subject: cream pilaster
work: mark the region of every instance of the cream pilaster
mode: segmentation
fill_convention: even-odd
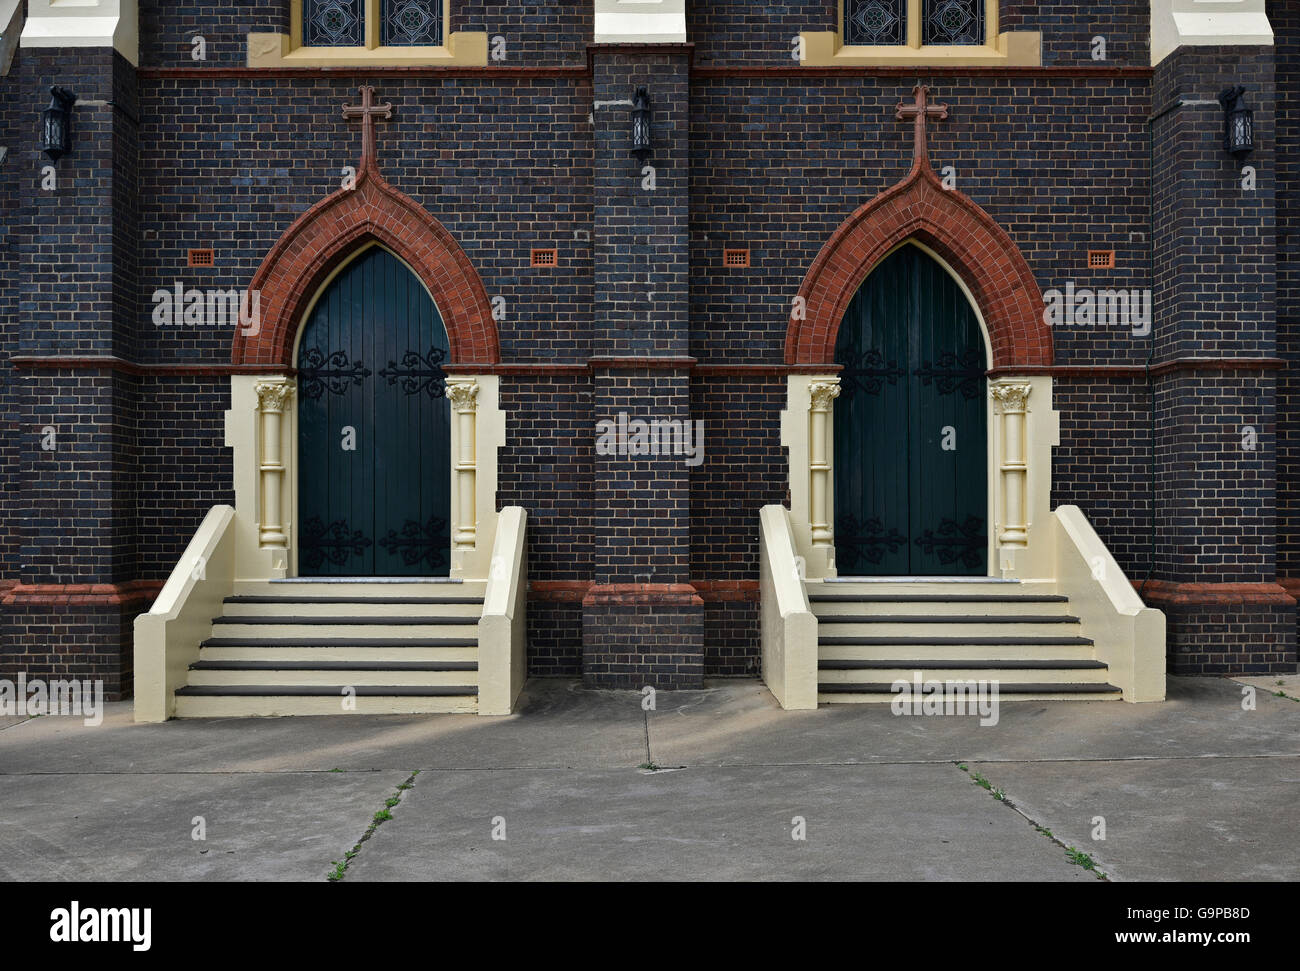
[[[497,453],[505,443],[505,415],[499,406],[500,378],[495,375],[452,375],[447,378],[447,394],[452,409],[451,462],[451,576],[480,580],[490,575],[492,554],[500,515],[497,510]]]
[[[833,530],[831,520],[831,444],[829,437],[832,433],[833,425],[830,419],[834,399],[840,395],[839,377],[815,381],[809,388],[810,402],[809,463],[811,506],[810,512],[811,528],[811,542],[814,546],[833,545]]]
[[[282,436],[286,407],[293,397],[294,387],[287,377],[257,383],[256,389],[261,428],[259,467],[261,490],[259,525],[259,544],[264,547],[288,550],[288,532],[284,514],[285,507],[284,498],[286,469]]]
[[[1000,468],[1001,516],[997,539],[999,548],[1025,548],[1028,544],[1026,517],[1026,480],[1025,427],[1027,404],[1032,388],[1028,383],[1013,381],[995,381],[990,384],[990,391],[1002,441]]]
[[[1052,379],[1044,375],[999,378],[989,381],[989,490],[991,513],[990,548],[994,575],[1025,580],[1051,580],[1055,571],[1055,534],[1051,518],[1051,483],[1052,449],[1059,443],[1059,413],[1053,410]]]
[[[833,400],[840,392],[838,376],[793,374],[787,378],[787,406],[781,417],[781,442],[788,450],[789,467],[790,518],[800,569],[809,580],[835,576],[833,525],[834,518],[833,459]]]
[[[476,427],[477,398],[480,387],[473,377],[449,377],[446,382],[447,396],[451,404],[453,428],[451,451],[453,456],[452,470],[453,480],[451,493],[452,537],[452,550],[475,549],[477,528],[476,478],[477,469]]]

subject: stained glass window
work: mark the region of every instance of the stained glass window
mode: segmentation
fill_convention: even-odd
[[[303,0],[303,44],[310,47],[345,46],[364,46],[363,19],[363,0]]]
[[[984,41],[984,16],[986,0],[924,0],[922,43],[926,45],[982,45]]]
[[[845,0],[845,43],[851,45],[868,45],[873,46],[906,44],[906,14],[907,0]]]
[[[442,20],[443,0],[381,0],[381,44],[385,46],[438,46],[442,44]]]

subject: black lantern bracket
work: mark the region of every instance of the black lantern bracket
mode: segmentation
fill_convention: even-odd
[[[1226,152],[1240,161],[1254,149],[1253,136],[1253,110],[1245,106],[1244,101],[1245,87],[1239,85],[1224,89],[1217,97],[1224,110],[1224,147]]]
[[[643,164],[652,152],[651,122],[651,111],[647,87],[639,87],[636,92],[633,100],[632,117],[633,126],[632,137],[632,152]]]
[[[55,161],[70,151],[72,131],[72,110],[76,100],[76,95],[67,89],[55,85],[50,88],[52,97],[50,105],[42,112],[42,151]]]

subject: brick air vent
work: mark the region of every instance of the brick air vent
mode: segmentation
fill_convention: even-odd
[[[200,249],[188,249],[187,262],[189,267],[212,267],[214,264],[214,250],[210,248],[204,248]]]
[[[1087,265],[1089,269],[1113,269],[1115,266],[1115,254],[1113,250],[1089,250],[1087,257]]]
[[[531,266],[536,267],[556,267],[558,260],[558,254],[556,249],[539,249],[535,248],[531,250]]]
[[[733,249],[724,249],[723,254],[723,263],[725,267],[732,268],[750,267],[750,250],[747,248],[735,248]]]

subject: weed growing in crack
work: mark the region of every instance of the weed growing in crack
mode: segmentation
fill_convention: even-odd
[[[413,770],[411,774],[405,781],[398,785],[396,793],[385,800],[384,808],[375,813],[368,828],[352,849],[344,852],[344,861],[330,861],[334,869],[327,873],[327,880],[331,882],[341,881],[345,876],[350,863],[358,854],[363,843],[371,837],[379,825],[394,818],[390,810],[400,803],[402,794],[413,787],[414,778],[419,774],[419,770]]]

